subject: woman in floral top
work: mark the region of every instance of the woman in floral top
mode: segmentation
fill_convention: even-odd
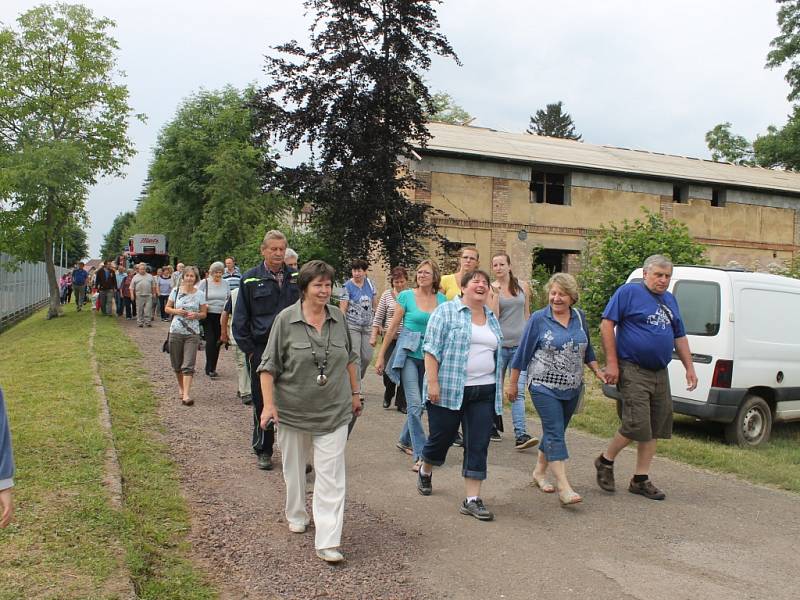
[[[195,369],[195,362],[200,339],[200,321],[206,317],[208,308],[204,292],[195,289],[199,279],[199,272],[195,266],[185,266],[183,272],[181,285],[173,290],[168,301],[165,311],[174,317],[170,323],[169,346],[171,365],[176,374],[182,405],[191,406],[193,402],[190,396],[190,390]]]

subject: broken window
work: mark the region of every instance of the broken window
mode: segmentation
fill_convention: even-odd
[[[726,190],[722,189],[714,188],[712,190],[712,194],[711,207],[724,207],[726,203]]]
[[[677,184],[673,186],[673,202],[676,203],[684,203],[684,204],[688,202],[688,186]]]
[[[568,204],[567,183],[567,175],[560,173],[538,171],[533,171],[531,177],[530,191],[531,193],[531,202],[563,205]]]

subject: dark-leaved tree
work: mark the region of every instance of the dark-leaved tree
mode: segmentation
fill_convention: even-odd
[[[100,249],[100,257],[104,259],[115,257],[122,253],[127,246],[128,238],[126,235],[126,228],[134,221],[136,216],[134,212],[125,212],[119,214],[114,220],[109,230],[104,236],[103,242]]]
[[[339,267],[349,258],[366,257],[376,250],[389,264],[409,264],[426,253],[424,240],[436,238],[435,230],[429,219],[430,205],[410,201],[401,191],[415,185],[412,175],[403,166],[403,161],[412,155],[414,143],[423,145],[428,138],[424,115],[434,113],[429,92],[422,76],[430,68],[432,53],[458,60],[444,35],[440,33],[433,0],[306,0],[305,6],[314,17],[308,50],[293,41],[274,48],[275,56],[267,56],[265,70],[271,82],[259,92],[255,104],[264,143],[277,136],[290,152],[308,144],[312,158],[296,167],[280,169],[278,180],[267,179],[266,186],[278,185],[301,205],[311,206],[311,218],[324,243],[337,250]]]
[[[526,133],[530,134],[576,140],[577,141],[582,140],[582,136],[575,131],[574,123],[570,114],[563,111],[562,100],[556,103],[547,104],[545,109],[540,109],[536,111],[535,115],[530,117],[530,123]]]

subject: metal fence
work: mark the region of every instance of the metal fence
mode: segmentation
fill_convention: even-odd
[[[49,286],[44,262],[37,263],[21,263],[17,271],[8,271],[0,266],[0,331],[4,330],[10,325],[46,304],[49,300]],[[13,258],[5,254],[0,253],[0,265],[14,260]],[[56,276],[59,277],[69,269],[56,266]]]

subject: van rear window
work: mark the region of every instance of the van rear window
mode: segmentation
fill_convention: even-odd
[[[713,282],[682,280],[675,283],[673,290],[673,294],[677,300],[684,323],[687,335],[708,336],[714,336],[718,334],[720,327],[720,289],[718,284]]]

